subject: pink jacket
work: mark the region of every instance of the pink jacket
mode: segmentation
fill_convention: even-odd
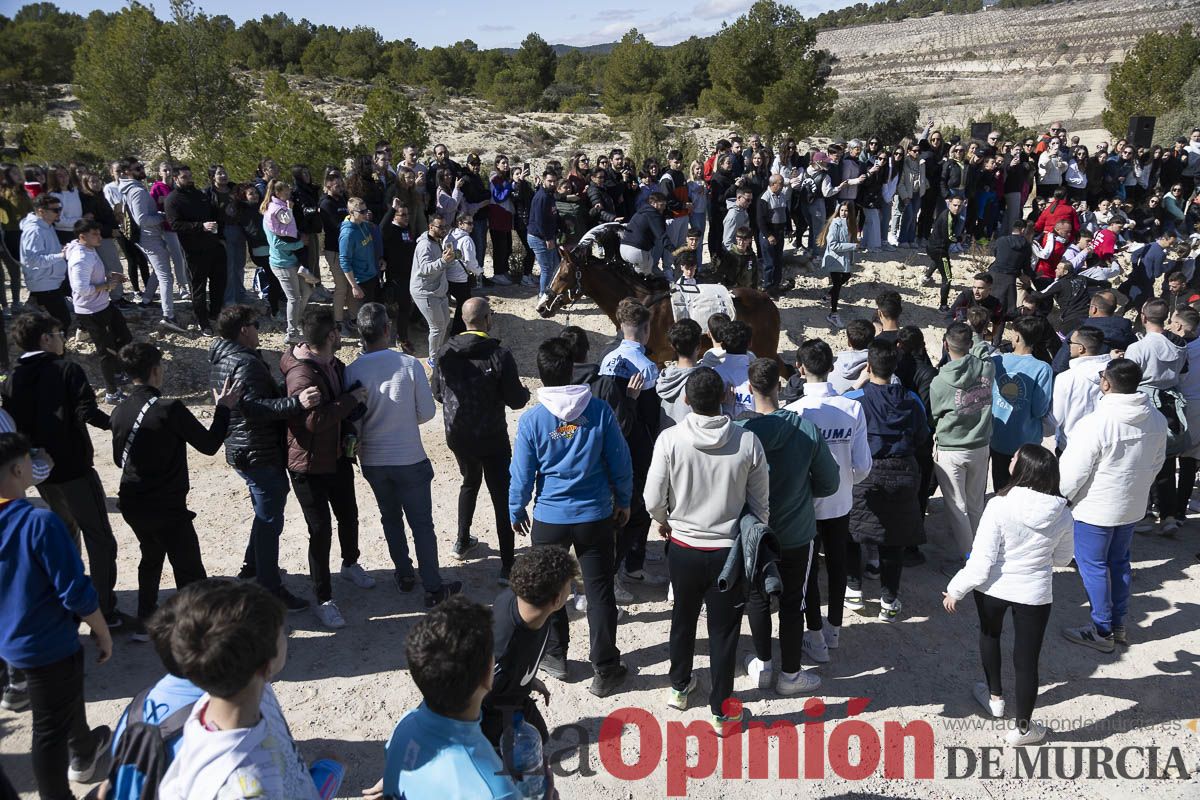
[[[285,237],[298,238],[298,228],[289,204],[277,197],[273,197],[270,201],[264,220],[265,226],[277,236]]]

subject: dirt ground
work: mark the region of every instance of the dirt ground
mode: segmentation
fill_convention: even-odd
[[[927,521],[929,563],[903,573],[903,617],[892,625],[877,621],[878,587],[868,582],[866,612],[847,612],[840,649],[820,668],[825,715],[804,717],[805,698],[783,698],[753,688],[739,675],[735,689],[754,719],[770,723],[824,719],[801,735],[800,780],[781,772],[778,748],[771,748],[768,777],[750,780],[743,755],[727,747],[714,774],[670,787],[696,798],[743,797],[1070,798],[1200,798],[1200,780],[1178,776],[1200,772],[1197,693],[1200,688],[1200,567],[1196,526],[1190,523],[1173,539],[1138,535],[1134,545],[1134,594],[1128,619],[1130,646],[1108,656],[1065,643],[1058,629],[1087,621],[1086,596],[1075,572],[1061,569],[1055,577],[1055,603],[1041,661],[1041,695],[1035,717],[1050,724],[1048,779],[1032,780],[1013,777],[1021,763],[971,697],[971,686],[981,679],[975,612],[969,601],[952,617],[940,607],[949,540],[940,498],[934,497]],[[381,776],[385,743],[396,721],[420,699],[406,670],[403,645],[408,628],[424,613],[421,593],[397,593],[371,490],[359,476],[361,563],[379,582],[373,590],[360,590],[336,577],[333,592],[349,625],[340,631],[324,630],[310,611],[290,615],[290,657],[275,687],[301,751],[309,761],[330,753],[348,766],[341,797],[353,797]],[[551,748],[577,743],[581,730],[591,742],[583,767],[575,750],[562,763],[575,774],[557,779],[562,798],[650,798],[668,793],[668,756],[677,781],[683,773],[682,753],[714,765],[715,747],[679,746],[682,724],[707,720],[704,703],[680,713],[665,706],[669,609],[662,591],[639,591],[621,620],[617,641],[633,674],[622,694],[601,701],[587,692],[586,621],[573,614],[570,681],[545,680],[553,696],[544,714],[550,726],[578,725]],[[251,508],[245,487],[220,454],[212,458],[191,453],[192,501],[206,565],[212,576],[236,575],[250,526]],[[487,604],[496,596],[499,561],[486,493],[482,493],[472,529],[485,545],[465,564],[452,560],[458,472],[445,443],[440,415],[422,428],[423,443],[435,468],[433,495],[443,576],[463,581],[466,595]],[[914,250],[864,258],[843,294],[843,319],[872,316],[874,295],[888,285],[898,286],[907,305],[903,322],[923,327],[931,350],[941,345],[936,289],[917,287],[925,258]],[[113,660],[100,667],[89,661],[86,690],[89,723],[113,725],[131,697],[163,674],[151,647],[118,632]],[[932,737],[932,775],[917,779],[911,743],[901,777],[887,777],[882,763],[859,780],[831,767],[852,733],[891,742],[885,724],[927,723]],[[535,346],[567,322],[536,317],[532,290],[514,287],[495,291],[496,334],[513,350],[525,383],[533,390]],[[153,313],[132,322],[135,336],[163,339],[168,360],[166,394],[186,397],[198,415],[210,416],[206,339],[152,333]],[[603,718],[620,708],[644,709],[658,726],[642,731],[644,768],[630,781],[611,775],[596,744]],[[780,302],[784,325],[780,350],[789,356],[804,337],[824,337],[839,351],[846,341],[824,323],[823,278],[801,271],[796,289]],[[107,432],[93,431],[97,467],[110,497],[110,517],[119,542],[118,596],[122,611],[134,611],[138,547],[114,506],[118,477]],[[25,799],[35,796],[29,762],[30,714],[0,711],[0,764]],[[294,498],[289,498],[279,557],[289,589],[310,598],[304,522]],[[1092,760],[1109,752],[1111,770],[1121,747],[1157,748],[1158,771],[1171,765],[1170,780],[1120,779],[1146,772],[1149,750],[1126,751],[1124,772],[1108,779],[1104,764],[1070,780],[1081,747],[1093,747]],[[612,337],[613,325],[585,300],[569,319],[592,333],[593,358],[600,358]],[[695,663],[705,695],[709,681],[703,627]],[[630,729],[620,750],[629,764],[639,759],[638,736]],[[282,344],[279,330],[263,334],[263,348],[274,363]],[[965,259],[956,259],[956,285],[973,271]],[[859,764],[859,738],[850,738],[850,765]],[[1008,702],[1013,703],[1011,662],[1004,672]],[[821,758],[820,735],[829,744],[832,757]],[[826,764],[823,775],[809,770],[811,759]],[[349,362],[358,352],[349,344],[340,353]],[[666,750],[654,747],[654,731],[664,738]],[[96,386],[100,375],[82,356]],[[749,650],[749,630],[743,626],[743,651]],[[174,589],[168,573],[163,595]]]

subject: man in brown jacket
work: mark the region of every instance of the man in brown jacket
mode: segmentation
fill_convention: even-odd
[[[321,402],[303,414],[287,419],[287,469],[309,530],[309,566],[318,604],[315,611],[322,624],[335,629],[346,624],[332,597],[329,561],[332,535],[331,510],[337,521],[342,561],[341,576],[363,589],[374,587],[375,582],[358,563],[358,517],[352,465],[357,444],[345,422],[366,399],[366,388],[348,389],[344,384],[345,365],[334,355],[342,342],[330,308],[313,306],[304,312],[301,323],[304,341],[288,349],[279,361],[289,397],[315,386],[321,391]]]

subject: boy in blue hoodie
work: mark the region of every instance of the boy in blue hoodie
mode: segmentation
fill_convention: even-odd
[[[88,728],[83,694],[84,674],[83,651],[79,641],[77,620],[81,618],[90,627],[97,644],[99,664],[110,659],[112,642],[95,590],[64,523],[53,512],[35,508],[24,497],[34,480],[29,440],[14,432],[0,435],[0,656],[9,666],[24,670],[32,715],[32,765],[41,798],[74,798],[67,780],[85,783],[106,771],[111,733],[109,727]]]
[[[1010,477],[1009,466],[1013,456],[1023,444],[1040,444],[1043,437],[1043,419],[1050,413],[1053,395],[1053,373],[1050,365],[1033,354],[1044,330],[1042,321],[1035,317],[1020,317],[1005,331],[1004,336],[1012,345],[1013,351],[992,356],[995,372],[992,403],[993,423],[990,445],[993,490],[997,491],[1007,485]]]
[[[900,383],[891,383],[898,359],[898,350],[893,342],[877,339],[868,346],[867,370],[868,381],[863,388],[845,395],[862,403],[872,459],[871,473],[854,487],[850,520],[851,540],[847,553],[848,583],[846,605],[851,608],[863,608],[862,589],[861,544],[877,544],[879,552],[881,592],[879,618],[887,623],[898,619],[901,609],[899,594],[904,548],[925,543],[923,519],[919,503],[921,478],[915,455],[918,449],[930,437],[925,411],[918,397]]]
[[[629,521],[633,479],[631,454],[612,411],[604,401],[594,398],[588,386],[571,384],[574,365],[570,346],[562,338],[551,338],[540,345],[536,362],[544,387],[538,390],[538,405],[524,413],[519,420],[510,471],[509,514],[516,534],[530,534],[534,545],[553,544],[574,549],[581,566],[587,599],[592,663],[596,674],[589,691],[602,698],[618,689],[627,674],[615,642],[617,615],[614,593],[614,529],[622,527]],[[551,619],[551,634],[541,668],[553,677],[565,678],[569,629],[566,611],[561,608]],[[536,487],[532,527],[525,509]]]

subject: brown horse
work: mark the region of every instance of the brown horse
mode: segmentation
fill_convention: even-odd
[[[632,296],[651,309],[650,335],[646,348],[648,356],[660,365],[674,358],[674,352],[667,338],[667,331],[674,322],[669,283],[663,277],[651,277],[638,274],[621,259],[601,260],[593,257],[589,244],[570,250],[560,248],[561,263],[536,311],[543,317],[548,318],[571,305],[583,295],[591,297],[605,314],[616,324],[615,314],[620,300]],[[754,332],[749,349],[759,357],[778,358],[778,344],[781,326],[779,310],[765,292],[747,288],[731,289],[737,319],[748,323]],[[615,241],[609,241],[605,253],[616,253]],[[698,320],[703,328],[706,321]]]

